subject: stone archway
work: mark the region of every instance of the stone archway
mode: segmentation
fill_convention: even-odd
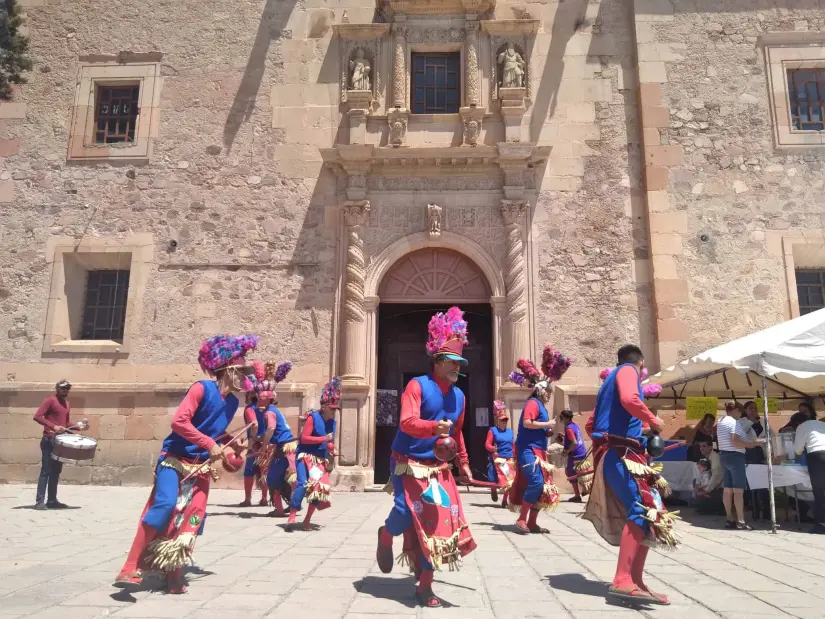
[[[396,262],[384,276],[379,287],[378,295],[382,303],[437,303],[449,299],[456,304],[465,303],[489,303],[491,295],[490,287],[484,274],[475,263],[462,254],[452,250],[441,248],[425,248],[408,254]]]

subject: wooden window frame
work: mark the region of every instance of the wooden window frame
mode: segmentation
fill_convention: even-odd
[[[77,81],[77,91],[70,132],[67,159],[74,162],[118,161],[140,163],[148,163],[157,134],[159,118],[159,103],[162,80],[158,53],[130,55],[127,59],[135,62],[124,62],[122,57],[86,57],[86,62],[79,67]],[[134,142],[127,142],[102,144],[96,142],[97,110],[97,96],[99,87],[124,87],[134,85],[139,87],[137,120]],[[153,62],[137,62],[145,58]]]

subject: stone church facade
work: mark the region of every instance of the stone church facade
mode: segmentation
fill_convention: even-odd
[[[805,0],[590,0],[518,2],[506,0],[246,0],[230,3],[155,0],[103,7],[88,0],[23,0],[35,69],[9,102],[0,103],[0,352],[0,481],[32,481],[39,471],[38,429],[30,416],[60,377],[71,380],[74,416],[87,418],[100,447],[92,466],[65,467],[64,476],[79,483],[150,484],[158,445],[188,384],[201,376],[194,362],[200,339],[217,332],[261,334],[260,358],[291,359],[296,367],[279,392],[279,405],[296,428],[299,412],[316,404],[321,386],[334,373],[345,379],[334,482],[343,489],[361,489],[377,481],[402,382],[426,365],[419,315],[454,303],[471,307],[470,434],[476,452],[494,396],[505,400],[516,419],[527,394],[506,380],[518,357],[537,355],[547,341],[574,357],[575,365],[556,388],[553,408],[591,409],[601,368],[612,364],[619,344],[638,341],[655,370],[716,344],[825,305],[825,212],[822,201],[825,149],[825,9]]]

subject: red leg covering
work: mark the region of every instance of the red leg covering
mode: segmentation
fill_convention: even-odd
[[[263,506],[268,505],[268,488],[264,485],[262,488],[262,496],[260,504],[261,505]]]
[[[519,517],[516,523],[516,527],[522,531],[526,532],[530,530],[527,523],[528,514],[531,512],[532,504],[526,502],[522,502],[520,513]]]
[[[303,522],[303,526],[305,530],[309,530],[311,518],[313,514],[316,509],[315,505],[310,504],[307,509],[307,513],[306,514]]]
[[[393,536],[387,531],[385,527],[381,527],[379,540],[381,545],[386,546],[392,547],[393,543]]]
[[[572,486],[574,491],[574,496],[577,497],[581,498],[580,490],[579,486],[577,482],[573,482]]]
[[[612,582],[613,587],[624,589],[631,590],[638,586],[634,582],[632,575],[632,568],[634,560],[638,554],[644,538],[644,533],[640,526],[627,521],[623,530],[621,539],[616,573]],[[642,569],[644,564],[642,560]]]
[[[255,484],[255,480],[254,477],[244,477],[244,486],[245,496],[244,503],[250,503],[253,489]]]
[[[181,594],[186,593],[187,589],[183,576],[182,567],[167,573],[167,589],[170,594]]]
[[[154,540],[157,535],[157,531],[153,528],[141,522],[140,522],[132,545],[126,560],[121,570],[120,574],[128,574],[137,571],[139,561],[144,550],[149,543]]]
[[[537,517],[539,512],[535,509],[531,509],[529,513],[529,517],[527,523],[529,528],[534,529],[537,525]]]
[[[416,591],[424,592],[431,589],[434,578],[434,571],[430,570],[422,570],[420,576],[420,581]]]
[[[281,493],[278,491],[274,491],[272,494],[272,503],[277,514],[281,516],[284,515],[284,508],[281,497]]]
[[[295,524],[297,511],[295,508],[290,508],[287,524]]]

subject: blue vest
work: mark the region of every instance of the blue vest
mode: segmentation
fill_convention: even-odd
[[[491,429],[498,456],[502,458],[513,458],[513,430],[509,427],[502,431],[497,426],[493,426]]]
[[[257,423],[256,437],[261,437],[266,431],[266,409],[261,409],[256,405],[252,405],[255,416]]]
[[[569,452],[571,456],[576,459],[581,459],[586,455],[587,450],[582,438],[580,429],[575,422],[572,422],[566,426],[564,438],[564,449],[567,450],[571,447],[571,443],[566,434],[566,429],[572,429],[576,438],[575,442],[577,446]]]
[[[465,397],[462,391],[455,385],[451,385],[446,394],[442,394],[441,390],[437,383],[430,375],[413,378],[419,384],[421,391],[421,399],[420,416],[422,420],[434,421],[449,420],[455,425],[464,410]],[[391,448],[393,452],[419,460],[436,460],[433,450],[437,437],[426,438],[422,439],[413,437],[402,431],[400,424]]]
[[[282,412],[278,408],[273,405],[270,405],[267,410],[273,412],[276,418],[276,425],[275,430],[270,441],[271,444],[276,444],[281,445],[296,440]]]
[[[223,435],[233,418],[239,406],[239,399],[233,394],[229,394],[224,400],[221,396],[220,391],[216,383],[210,380],[203,380],[199,383],[203,386],[203,395],[200,403],[192,418],[192,424],[198,431],[215,440]],[[189,442],[173,431],[162,443],[162,452],[172,456],[187,458],[199,458],[204,459],[208,457],[208,452],[200,447]]]
[[[336,420],[333,418],[325,421],[321,412],[316,410],[310,413],[313,423],[313,429],[312,436],[321,437],[331,434],[334,436],[336,427]],[[329,458],[328,442],[316,444],[305,444],[301,442],[297,450],[297,454],[308,453],[324,459]]]
[[[523,410],[519,422],[518,434],[516,438],[516,445],[519,452],[533,448],[546,451],[548,447],[547,429],[527,429],[524,425],[524,414]],[[549,414],[543,403],[538,398],[532,397],[527,402],[534,401],[538,404],[539,410],[539,417],[534,421],[543,422],[548,422],[550,418]]]
[[[643,402],[644,398],[642,391],[641,378],[638,374],[638,370],[631,364],[625,364],[613,370],[608,376],[600,388],[597,396],[593,428],[593,433],[608,434],[640,440],[642,436],[642,422],[631,415],[621,404],[616,379],[616,375],[621,368],[627,366],[632,367],[637,372],[639,396]]]

